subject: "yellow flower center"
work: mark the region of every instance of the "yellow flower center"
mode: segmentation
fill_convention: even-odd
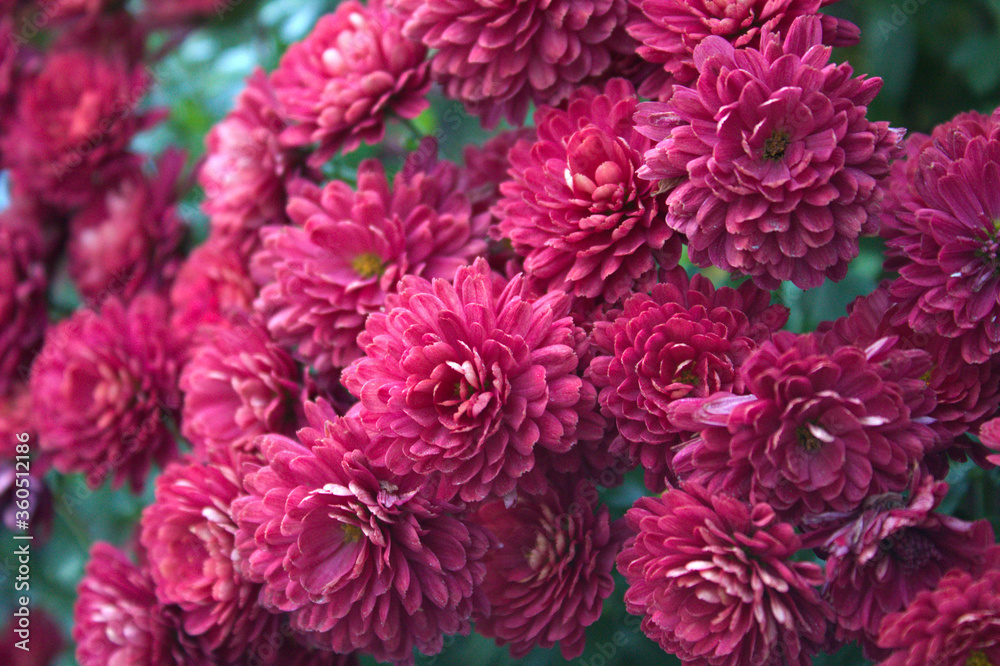
[[[987,656],[982,651],[976,651],[971,653],[965,663],[965,666],[994,666]]]
[[[808,452],[814,452],[820,449],[823,443],[818,438],[813,435],[807,427],[803,426],[798,428],[796,432],[799,444]]]
[[[373,253],[364,253],[355,257],[351,263],[352,267],[361,277],[368,278],[375,276],[381,276],[384,271],[384,264],[381,257]]]
[[[783,157],[789,142],[789,137],[788,133],[782,130],[774,130],[771,136],[765,141],[763,153],[763,159],[768,160],[777,160]]]
[[[354,543],[358,541],[362,538],[363,534],[362,530],[357,526],[349,524],[342,524],[341,528],[344,534],[344,540],[350,543]]]

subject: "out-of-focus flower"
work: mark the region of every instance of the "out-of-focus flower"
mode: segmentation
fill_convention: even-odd
[[[727,491],[755,502],[768,502],[783,519],[796,522],[811,514],[854,511],[871,495],[904,491],[926,451],[937,444],[937,434],[924,421],[935,405],[933,392],[921,377],[930,369],[930,358],[921,350],[898,350],[892,337],[881,339],[864,348],[829,344],[817,334],[799,335],[780,331],[756,350],[740,369],[747,393],[744,397],[721,393],[706,398],[677,401],[671,407],[670,415],[700,435],[683,446],[671,461],[678,476],[704,485],[713,492]]]
[[[539,294],[560,288],[575,296],[615,303],[630,290],[645,291],[654,282],[657,267],[676,267],[681,251],[681,237],[664,223],[653,183],[636,177],[644,152],[654,144],[633,129],[632,120],[638,100],[631,85],[622,79],[613,79],[601,93],[586,86],[573,93],[566,110],[543,106],[535,114],[538,138],[536,142],[519,141],[509,152],[512,180],[502,184],[503,199],[497,204],[498,231],[524,259],[529,286]]]
[[[616,560],[629,585],[625,598],[627,612],[644,617],[640,628],[666,651],[679,656],[684,663],[741,666],[748,664],[791,664],[809,666],[812,655],[824,647],[832,611],[815,589],[824,579],[819,565],[790,559],[802,544],[792,525],[778,521],[773,510],[764,503],[751,506],[724,494],[711,495],[699,486],[689,485],[669,490],[660,497],[641,497],[626,514],[627,525],[636,533]]]
[[[731,2],[706,2],[702,0],[629,0],[635,11],[629,16],[628,33],[640,42],[636,50],[639,57],[661,66],[646,78],[640,89],[642,96],[667,100],[674,84],[689,85],[699,76],[693,53],[698,44],[712,35],[726,39],[738,48],[760,48],[762,35],[769,33],[783,35],[796,17],[817,15],[820,7],[831,4],[838,0],[738,0]],[[820,14],[823,28],[823,43],[833,46],[848,46],[858,41],[859,29],[848,21]]]
[[[986,666],[1000,662],[1000,547],[994,546],[988,556],[991,566],[979,576],[960,569],[953,569],[942,578],[934,589],[920,592],[915,600],[904,610],[889,616],[883,621],[878,640],[879,647],[894,651],[880,666],[924,666],[931,664],[945,666]]]
[[[433,71],[448,96],[462,101],[469,112],[480,117],[486,126],[493,127],[504,117],[516,126],[522,124],[531,103],[557,105],[589,78],[603,74],[611,64],[612,45],[609,40],[618,28],[624,25],[627,11],[627,0],[556,0],[550,3],[531,0],[503,3],[480,0],[393,0],[393,4],[406,16],[404,35],[420,41],[435,52],[431,60]]]
[[[414,118],[427,107],[426,93],[430,86],[429,65],[426,61],[427,47],[402,35],[403,18],[383,5],[382,0],[373,0],[365,6],[353,0],[340,3],[333,13],[321,17],[309,36],[288,48],[271,78],[283,115],[296,122],[281,133],[282,142],[299,147],[318,142],[308,161],[318,167],[339,150],[350,152],[363,142],[377,144],[384,136],[386,114],[392,113],[404,118]]]
[[[476,519],[496,535],[502,545],[487,560],[487,576],[482,586],[490,605],[489,614],[475,620],[478,633],[497,639],[499,645],[510,644],[511,655],[520,659],[536,647],[552,647],[558,640],[564,660],[581,656],[585,646],[585,628],[600,618],[603,602],[613,592],[614,584],[611,574],[624,533],[610,522],[607,506],[598,506],[594,484],[579,482],[575,488],[565,484],[550,487],[542,496],[522,496],[508,509],[500,499],[489,502],[477,510]]]
[[[251,74],[244,89],[237,98],[233,110],[210,130],[206,138],[206,157],[197,177],[206,194],[202,208],[209,217],[213,235],[230,238],[247,253],[255,249],[258,243],[256,231],[263,225],[279,225],[288,223],[285,207],[287,203],[286,180],[296,173],[302,159],[295,152],[280,146],[278,136],[288,123],[277,112],[278,101],[271,84],[264,72],[258,69]]]
[[[54,663],[64,646],[64,642],[59,624],[43,609],[31,608],[29,631],[27,638],[16,632],[20,627],[18,617],[12,617],[5,627],[0,630],[0,662],[8,666],[49,666]]]
[[[663,491],[672,450],[689,436],[685,429],[670,421],[668,406],[678,399],[707,397],[719,391],[743,393],[746,385],[738,370],[754,349],[785,324],[789,310],[783,306],[769,306],[770,294],[745,281],[737,290],[727,287],[716,289],[707,278],[698,274],[689,280],[682,267],[661,273],[661,283],[653,286],[650,294],[639,293],[627,299],[622,310],[613,310],[608,321],[595,322],[592,340],[596,357],[590,362],[589,375],[599,390],[600,407],[617,422],[618,434],[611,446],[611,452],[644,466],[647,486],[657,492]]]
[[[269,433],[292,434],[296,421],[291,403],[298,398],[298,368],[290,356],[271,342],[258,324],[248,324],[232,329],[220,328],[203,344],[195,349],[180,378],[180,388],[184,393],[182,432],[193,444],[196,452],[203,457],[216,453],[258,453],[253,441],[257,436]]]
[[[180,246],[186,230],[176,211],[177,181],[183,168],[185,156],[182,151],[168,150],[159,158],[155,177],[142,174],[138,157],[133,164],[134,171],[127,172],[106,190],[93,197],[88,205],[72,218],[68,253],[70,274],[82,296],[93,304],[112,294],[120,295],[126,301],[143,289],[155,290],[172,281],[180,263]]]
[[[470,502],[513,493],[519,482],[532,484],[535,493],[544,490],[544,479],[527,477],[535,466],[535,448],[562,453],[573,447],[580,415],[595,407],[576,372],[579,362],[576,347],[578,330],[568,315],[569,298],[561,291],[533,301],[525,298],[521,275],[508,283],[479,258],[473,266],[459,268],[452,283],[439,279],[432,282],[409,275],[402,280],[398,294],[387,297],[385,311],[370,315],[359,341],[366,355],[343,371],[344,386],[361,399],[361,416],[374,434],[375,445],[384,452],[386,465],[398,473],[414,471],[424,475],[439,475],[451,494]]]
[[[887,656],[887,651],[877,649],[876,642],[880,625],[887,615],[901,611],[914,600],[920,591],[934,588],[945,573],[953,567],[975,572],[982,568],[987,548],[995,541],[989,521],[981,520],[971,523],[933,511],[947,493],[947,483],[934,481],[929,475],[914,483],[908,499],[895,492],[868,497],[859,511],[849,516],[833,514],[817,518],[834,525],[805,536],[807,544],[818,545],[826,555],[824,596],[837,612],[836,638],[845,642],[860,641],[868,659],[876,659]]]
[[[234,501],[233,512],[238,521],[237,548],[249,578],[265,584],[261,600],[269,608],[291,612],[292,627],[308,633],[311,643],[342,654],[362,650],[380,660],[412,665],[414,647],[426,655],[441,651],[445,634],[469,632],[472,612],[487,608],[479,587],[485,575],[484,555],[493,542],[484,529],[453,515],[458,507],[433,501],[424,476],[395,474],[366,454],[371,442],[356,418],[343,419],[315,410],[308,416],[314,427],[299,430],[300,443],[279,435],[265,435],[258,442],[269,464],[263,467],[250,465],[243,484],[250,495]]]
[[[866,119],[867,106],[881,88],[881,79],[850,78],[853,71],[848,64],[830,64],[830,48],[822,45],[823,27],[819,17],[801,17],[793,21],[785,36],[763,32],[760,47],[739,49],[719,36],[706,37],[695,50],[694,61],[700,75],[693,87],[676,86],[669,102],[640,104],[636,128],[659,143],[645,155],[646,164],[638,173],[668,190],[666,224],[687,237],[691,260],[698,266],[713,266],[751,276],[762,288],[775,289],[785,280],[805,289],[818,286],[826,277],[837,281],[845,276],[848,264],[858,253],[859,237],[877,231],[882,189],[879,181],[889,174],[889,161],[897,152],[898,131]]]
[[[30,384],[33,416],[38,430],[41,450],[51,454],[54,467],[63,473],[84,472],[90,486],[98,486],[109,476],[117,486],[128,480],[134,491],[142,487],[152,462],[162,465],[176,453],[176,441],[169,424],[174,420],[181,405],[178,383],[180,349],[167,324],[167,305],[163,299],[150,293],[137,296],[127,308],[115,297],[106,300],[99,311],[81,309],[49,330],[32,368]]]
[[[47,323],[47,293],[48,283],[42,235],[34,219],[21,219],[21,209],[14,207],[0,212],[0,320],[3,324],[0,328],[0,397],[8,395],[18,383],[27,380],[31,360],[41,343]]]
[[[264,249],[254,257],[255,276],[264,284],[255,307],[263,314],[273,339],[321,374],[344,366],[362,354],[356,340],[369,313],[378,311],[403,275],[418,275],[425,278],[453,278],[456,269],[485,251],[486,212],[473,216],[468,198],[460,190],[459,169],[449,162],[425,158],[429,144],[412,154],[390,189],[381,162],[366,159],[359,168],[356,192],[341,181],[331,181],[322,188],[303,180],[296,181],[288,212],[296,226],[266,227],[261,231]]]

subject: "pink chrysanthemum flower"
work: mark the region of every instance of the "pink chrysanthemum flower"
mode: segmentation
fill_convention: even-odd
[[[522,658],[536,647],[552,647],[558,640],[563,658],[568,660],[582,655],[585,645],[585,628],[599,619],[604,601],[613,591],[614,583],[611,575],[624,533],[610,522],[607,506],[598,506],[597,492],[593,484],[582,481],[574,488],[567,484],[551,487],[541,496],[522,496],[508,509],[500,499],[489,502],[477,510],[476,519],[496,535],[502,546],[487,559],[488,574],[482,587],[490,603],[490,614],[476,619],[476,630],[484,636],[495,638],[499,645],[510,644],[510,652],[516,658]]]
[[[232,508],[239,525],[236,545],[250,579],[265,583],[261,602],[273,609],[291,612],[292,627],[310,634],[311,642],[340,653],[362,650],[381,660],[412,664],[414,647],[426,655],[441,651],[445,634],[469,632],[471,613],[487,608],[479,587],[486,573],[483,558],[492,543],[486,530],[452,515],[457,507],[432,500],[425,478],[418,475],[398,476],[365,454],[370,442],[359,420],[343,419],[314,410],[309,422],[322,426],[299,430],[300,443],[279,435],[267,435],[258,442],[269,464],[263,467],[251,465],[243,483],[250,496],[235,500]]]
[[[318,167],[339,150],[350,152],[363,142],[377,144],[384,136],[386,114],[393,113],[404,118],[414,118],[427,107],[426,93],[430,86],[429,65],[426,61],[427,48],[418,42],[411,41],[403,35],[403,18],[385,7],[381,0],[372,0],[366,7],[354,0],[349,0],[338,5],[335,11],[320,18],[312,32],[304,40],[289,47],[271,78],[283,115],[296,123],[282,132],[281,139],[288,145],[305,146],[315,142],[319,144],[308,161]]]
[[[576,349],[578,329],[568,315],[569,299],[562,291],[534,301],[524,299],[521,275],[508,282],[490,270],[485,259],[477,259],[472,267],[460,267],[452,283],[406,276],[397,295],[388,297],[385,312],[372,314],[359,341],[366,355],[344,371],[343,384],[362,401],[362,416],[384,453],[387,466],[400,473],[439,474],[452,493],[469,502],[513,493],[519,480],[530,482],[535,492],[544,490],[544,479],[523,478],[535,468],[535,448],[561,453],[573,447],[580,415],[595,407],[576,372],[579,362]]]
[[[806,516],[834,511],[851,512],[873,494],[904,491],[925,452],[937,442],[936,433],[923,421],[935,404],[933,393],[921,377],[930,369],[930,359],[922,350],[897,350],[894,338],[883,338],[865,348],[827,344],[820,336],[779,332],[758,348],[740,369],[748,395],[738,396],[722,393],[707,398],[677,401],[669,414],[700,435],[686,444],[672,460],[675,472],[716,492],[723,489],[756,502],[768,502],[783,519],[796,522]]]
[[[889,614],[901,611],[912,602],[920,591],[934,588],[942,576],[953,567],[973,572],[982,567],[986,550],[995,541],[989,521],[981,520],[971,523],[934,511],[946,494],[947,484],[935,481],[928,475],[912,487],[908,499],[897,493],[874,495],[866,499],[860,510],[851,516],[836,514],[817,517],[817,522],[833,524],[805,537],[807,545],[819,546],[826,555],[824,596],[837,612],[836,638],[845,642],[860,641],[868,659],[876,659],[887,656],[886,651],[877,649],[876,642],[881,621]]]
[[[86,472],[90,486],[99,486],[109,475],[117,486],[127,480],[135,491],[142,487],[152,462],[162,465],[176,453],[176,442],[169,426],[180,407],[178,384],[180,349],[167,325],[167,307],[163,299],[148,293],[136,297],[127,309],[114,297],[107,299],[99,311],[81,310],[47,331],[44,345],[32,367],[30,390],[41,450],[51,454],[54,466],[63,473]]]
[[[47,325],[48,279],[45,262],[43,237],[34,219],[22,220],[19,208],[9,208],[0,213],[0,321],[4,322],[0,330],[0,397],[8,395],[20,381],[27,379],[31,360],[41,343]]]
[[[889,616],[883,621],[879,637],[879,646],[895,652],[879,666],[987,666],[1000,663],[1000,547],[994,546],[988,553],[989,568],[979,576],[960,569],[953,569],[939,581],[935,589],[922,591],[905,610]]]
[[[176,150],[167,150],[158,162],[156,175],[142,174],[138,157],[133,165],[136,170],[127,173],[104,192],[97,193],[87,206],[72,218],[68,248],[69,272],[82,296],[95,304],[110,294],[117,294],[127,301],[143,289],[154,290],[170,282],[176,273],[181,259],[180,253],[185,227],[176,210],[177,182],[184,165],[184,153]]]
[[[674,267],[680,258],[681,238],[662,221],[661,200],[655,195],[653,184],[636,176],[643,154],[653,143],[633,129],[632,119],[638,100],[631,85],[623,79],[613,79],[601,93],[586,86],[572,94],[566,110],[543,106],[535,114],[538,136],[537,142],[520,141],[510,150],[511,180],[500,185],[504,196],[496,207],[499,234],[510,240],[516,252],[524,256],[524,268],[530,287],[540,294],[558,288],[576,296],[616,303],[629,289],[645,290],[653,283],[657,266]]]
[[[194,249],[181,266],[170,291],[170,299],[172,307],[171,326],[180,339],[192,341],[197,334],[220,326],[225,327],[251,321],[253,312],[253,302],[259,290],[250,273],[249,260],[231,238],[213,233],[205,242]]]
[[[394,0],[393,4],[406,15],[405,36],[421,41],[435,52],[431,60],[433,71],[448,96],[463,101],[470,113],[479,116],[487,127],[493,127],[504,117],[516,126],[522,124],[531,103],[557,105],[589,78],[603,74],[611,66],[612,44],[609,38],[626,22],[627,0],[557,0],[551,3],[532,0],[498,3],[481,0]]]
[[[221,458],[210,463],[177,463],[170,465],[156,481],[156,498],[154,503],[144,509],[141,522],[141,538],[157,597],[164,604],[175,604],[183,610],[181,617],[185,632],[191,636],[199,636],[207,647],[232,662],[237,661],[257,636],[279,630],[280,618],[257,604],[261,586],[245,579],[239,569],[239,560],[235,548],[236,523],[230,511],[230,504],[243,493],[237,473]]]
[[[689,436],[685,429],[672,422],[668,414],[669,404],[683,398],[707,397],[719,391],[743,393],[745,386],[738,369],[756,347],[785,324],[788,312],[784,306],[769,306],[770,294],[745,281],[737,290],[727,287],[716,289],[707,278],[698,274],[689,280],[683,268],[676,268],[661,275],[662,282],[654,286],[650,294],[636,294],[626,300],[622,311],[613,311],[610,320],[595,323],[592,340],[597,356],[590,362],[589,373],[599,391],[600,408],[617,422],[618,434],[611,446],[611,451],[644,466],[647,486],[657,492],[663,491],[672,449]]]
[[[986,459],[994,465],[1000,466],[1000,418],[994,418],[983,424],[978,433],[978,435],[982,443],[990,452]]]
[[[794,20],[785,37],[764,32],[760,48],[737,49],[722,37],[708,37],[695,49],[694,61],[700,75],[693,87],[676,87],[669,103],[641,103],[636,120],[639,131],[659,142],[646,155],[646,164],[638,174],[671,189],[667,197],[667,224],[688,238],[690,259],[698,266],[714,266],[751,276],[762,288],[776,289],[783,280],[804,288],[817,287],[826,277],[837,281],[845,276],[848,264],[858,253],[858,237],[877,231],[878,209],[883,194],[879,181],[889,174],[889,160],[895,155],[899,132],[866,119],[867,105],[881,88],[881,79],[852,78],[849,64],[830,64],[830,48],[822,45],[822,23],[818,17],[804,17]]]
[[[684,664],[711,664],[715,666],[743,666],[749,664],[791,664],[809,666],[812,655],[824,647],[832,611],[820,598],[815,587],[822,583],[823,573],[818,564],[792,561],[791,557],[802,545],[792,526],[778,521],[773,510],[764,503],[752,507],[727,495],[712,495],[698,486],[686,485],[681,489],[670,489],[660,497],[641,497],[626,514],[627,525],[636,533],[616,560],[629,585],[625,598],[627,612],[644,617],[640,628],[666,651],[680,657]]]
[[[966,141],[960,156],[953,160],[933,159],[933,146],[919,155],[936,167],[923,170],[923,177],[917,188],[924,206],[916,211],[912,222],[917,232],[906,234],[892,241],[895,253],[906,258],[898,263],[899,278],[890,285],[890,294],[901,304],[893,323],[905,323],[918,332],[953,339],[961,348],[962,359],[969,364],[983,363],[1000,351],[1000,275],[997,270],[1000,259],[1000,200],[993,195],[1000,187],[1000,124],[996,124],[990,138],[979,136]]]
[[[271,342],[260,325],[249,322],[239,327],[218,329],[205,343],[196,348],[182,372],[179,385],[184,394],[182,432],[200,456],[232,451],[244,454],[258,454],[254,441],[257,436],[269,433],[292,434],[297,423],[293,405],[298,399],[300,371],[290,356]]]
[[[258,69],[251,74],[244,89],[237,98],[233,110],[212,128],[206,138],[206,157],[197,178],[206,193],[202,208],[209,217],[213,234],[236,238],[235,243],[248,252],[256,242],[256,231],[262,226],[288,223],[285,209],[287,202],[286,181],[297,169],[301,160],[293,151],[280,146],[278,137],[288,123],[277,114],[278,101],[270,82],[264,72]]]
[[[427,278],[452,278],[456,269],[484,252],[488,214],[472,215],[469,199],[459,190],[459,169],[449,162],[424,159],[420,152],[412,154],[406,168],[397,175],[390,190],[381,163],[368,159],[359,166],[357,191],[340,181],[331,181],[322,188],[299,180],[287,211],[297,226],[263,228],[262,233],[264,248],[254,259],[256,271],[266,281],[255,307],[264,314],[269,332],[277,343],[295,351],[295,355],[321,373],[342,367],[361,355],[356,339],[368,315],[381,309],[387,294],[393,292],[402,275],[417,275]]]
[[[695,47],[708,37],[715,35],[730,41],[737,48],[759,48],[763,34],[768,32],[783,35],[796,17],[816,15],[822,6],[832,4],[838,0],[735,0],[728,2],[707,2],[703,0],[629,0],[634,9],[627,27],[630,35],[640,42],[635,52],[647,61],[661,66],[646,79],[640,89],[642,96],[666,100],[670,95],[673,84],[689,85],[698,77],[693,54]],[[833,46],[848,46],[858,41],[859,29],[846,20],[821,15],[823,30],[823,43]]]

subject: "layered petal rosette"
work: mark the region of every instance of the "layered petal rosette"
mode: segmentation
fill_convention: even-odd
[[[714,35],[728,40],[737,48],[759,48],[763,33],[785,34],[796,17],[817,15],[821,6],[832,4],[838,0],[735,0],[728,2],[707,2],[703,0],[629,0],[634,10],[627,26],[629,34],[639,42],[635,52],[646,61],[660,65],[661,69],[647,77],[640,89],[642,96],[663,99],[669,98],[673,84],[689,85],[698,77],[698,70],[694,62],[693,50],[706,38]],[[859,31],[851,22],[820,14],[823,24],[823,42],[832,46],[847,46],[857,42]]]
[[[544,479],[529,475],[535,467],[535,448],[563,454],[574,446],[580,415],[594,408],[593,390],[585,390],[585,380],[578,376],[577,329],[568,315],[569,299],[560,291],[534,301],[525,298],[521,275],[508,282],[491,271],[485,259],[477,259],[473,266],[458,269],[453,282],[405,277],[398,294],[387,298],[385,313],[372,313],[359,340],[366,355],[344,371],[343,384],[362,401],[362,417],[385,456],[386,465],[398,473],[415,472],[426,475],[440,475],[446,493],[470,502],[512,494],[519,482],[529,482],[536,493],[544,488]]]
[[[866,119],[867,106],[881,88],[881,79],[852,78],[849,64],[830,64],[830,48],[822,45],[822,21],[817,17],[801,17],[792,22],[786,35],[764,32],[759,48],[738,49],[721,37],[709,36],[693,51],[699,75],[691,87],[676,86],[669,103],[643,103],[636,118],[638,130],[659,143],[645,155],[646,164],[638,173],[668,190],[666,223],[688,238],[690,259],[698,266],[716,266],[728,271],[749,275],[762,288],[775,289],[785,280],[805,289],[819,286],[826,277],[838,281],[845,276],[848,264],[858,253],[859,237],[878,231],[878,210],[883,194],[880,181],[889,174],[889,161],[896,154],[899,132]]]
[[[310,643],[341,654],[361,650],[380,660],[412,665],[414,648],[427,655],[441,651],[445,634],[469,632],[471,613],[488,608],[479,587],[486,573],[483,559],[493,540],[484,529],[455,515],[458,507],[433,500],[425,478],[419,475],[397,475],[365,453],[371,443],[360,422],[353,418],[342,419],[313,409],[310,422],[321,427],[300,429],[297,441],[278,435],[263,436],[258,443],[269,464],[250,467],[243,484],[250,495],[233,501],[233,512],[238,521],[237,548],[249,579],[265,584],[261,602],[273,610],[289,611],[294,629],[307,633]]]
[[[624,598],[629,613],[642,616],[641,630],[668,652],[679,656],[684,664],[711,664],[715,666],[742,666],[748,664],[790,664],[810,666],[811,656],[823,648],[833,612],[816,591],[824,576],[819,565],[790,559],[802,544],[792,525],[780,522],[768,504],[749,505],[725,494],[710,494],[702,488],[690,484],[655,497],[641,497],[624,517],[635,534],[616,561],[630,586]]]
[[[271,78],[283,115],[295,123],[282,132],[281,140],[288,145],[301,146],[318,143],[308,161],[318,167],[339,150],[350,152],[363,142],[377,144],[384,136],[386,114],[393,113],[404,118],[415,118],[429,104],[424,97],[431,83],[426,46],[403,36],[403,17],[386,8],[382,0],[373,0],[365,6],[353,0],[338,5],[335,11],[320,18],[312,32],[303,40],[289,47]]]
[[[595,323],[592,339],[596,355],[589,365],[589,374],[600,391],[598,400],[603,411],[617,422],[618,435],[611,445],[611,451],[645,467],[647,487],[662,492],[672,449],[689,437],[685,429],[669,419],[668,406],[678,399],[707,397],[720,391],[743,393],[746,385],[738,370],[755,348],[785,324],[788,312],[784,306],[769,306],[770,295],[747,281],[737,289],[726,287],[716,289],[708,279],[698,274],[689,280],[682,267],[661,273],[661,283],[653,286],[650,294],[636,294],[627,299],[622,310],[613,312],[609,320]]]
[[[560,288],[573,295],[615,304],[629,289],[645,290],[654,282],[657,266],[672,268],[680,259],[681,239],[662,219],[662,200],[656,196],[653,184],[636,176],[644,153],[653,143],[633,129],[632,119],[638,100],[630,83],[614,78],[601,92],[585,86],[572,94],[566,110],[544,106],[535,115],[538,137],[535,143],[520,140],[510,151],[510,180],[500,186],[504,196],[496,207],[499,234],[510,240],[515,251],[524,256],[524,270],[537,294]]]
[[[934,394],[921,377],[930,369],[930,359],[924,351],[895,349],[893,337],[880,339],[866,348],[825,344],[819,335],[780,332],[759,347],[740,369],[748,395],[738,396],[721,393],[708,398],[679,401],[671,406],[671,414],[700,435],[683,446],[672,460],[675,472],[681,477],[703,484],[713,492],[725,490],[757,502],[767,501],[782,518],[796,523],[805,516],[833,511],[851,512],[872,495],[906,490],[926,451],[937,444],[937,433],[924,421],[935,405]]]
[[[531,103],[557,105],[589,78],[601,75],[611,66],[614,51],[612,37],[626,22],[627,0],[557,0],[553,1],[521,0],[499,3],[486,0],[392,0],[393,5],[406,17],[404,35],[421,42],[435,52],[431,59],[433,72],[448,96],[463,101],[469,112],[479,116],[487,127],[494,127],[503,117],[515,125],[522,124]]]
[[[490,614],[476,619],[476,630],[504,645],[509,643],[511,655],[521,659],[536,647],[552,647],[558,640],[563,658],[569,660],[582,655],[585,645],[584,629],[599,619],[604,601],[615,588],[611,573],[624,535],[619,524],[611,524],[607,507],[598,505],[597,490],[593,484],[582,480],[574,486],[561,480],[540,496],[522,496],[509,508],[500,499],[489,502],[477,510],[476,519],[494,533],[502,544],[487,560],[487,576],[482,587],[490,603]]]
[[[989,556],[992,566],[979,576],[960,569],[953,569],[944,576],[933,590],[925,590],[903,611],[891,615],[883,621],[879,637],[879,646],[894,651],[880,666],[924,666],[930,664],[945,666],[987,666],[1000,662],[1000,547],[992,547]]]
[[[115,297],[107,299],[99,311],[80,310],[47,331],[44,345],[32,367],[30,391],[41,451],[51,453],[53,464],[61,473],[84,472],[93,488],[110,476],[116,486],[128,480],[133,490],[141,488],[153,462],[161,466],[176,454],[176,441],[170,426],[181,406],[178,378],[181,349],[167,325],[167,305],[161,297],[142,293],[126,307]]]
[[[359,167],[356,191],[341,181],[331,181],[321,188],[304,180],[297,181],[287,210],[296,226],[265,227],[261,233],[264,249],[253,258],[256,275],[264,285],[255,306],[264,316],[272,338],[320,373],[344,366],[362,354],[356,342],[367,315],[382,308],[386,295],[393,291],[403,275],[452,278],[456,269],[484,251],[488,213],[473,214],[468,197],[459,189],[459,171],[453,164],[429,158],[421,150],[411,155],[406,167],[396,176],[391,189],[380,162],[368,159]]]

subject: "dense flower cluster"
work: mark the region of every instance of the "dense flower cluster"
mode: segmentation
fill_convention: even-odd
[[[824,12],[836,0],[344,0],[275,58],[275,71],[253,70],[230,110],[205,136],[205,158],[190,166],[183,151],[141,152],[162,138],[139,136],[165,116],[144,100],[165,71],[157,66],[196,29],[237,9],[231,0],[68,0],[54,4],[0,0],[0,183],[10,202],[0,220],[0,521],[42,543],[56,507],[74,511],[87,493],[55,505],[68,473],[122,495],[156,488],[132,532],[92,546],[74,608],[73,640],[80,666],[354,666],[359,656],[405,666],[475,629],[520,659],[558,644],[564,659],[581,658],[613,592],[615,566],[628,583],[624,606],[644,633],[687,666],[801,666],[852,641],[885,666],[977,666],[1000,663],[1000,547],[981,507],[992,507],[1000,454],[1000,114],[967,113],[910,138],[867,115],[882,83],[831,61],[831,47],[857,42],[858,28]],[[799,291],[844,278],[866,235],[884,237],[886,281],[876,288],[872,269],[843,285],[870,287],[839,319],[817,323]],[[462,104],[488,131],[479,145],[454,145],[468,134]],[[47,22],[36,39],[19,37],[20,22],[37,9]],[[199,184],[204,220],[188,219]],[[17,650],[6,635],[0,662]]]

